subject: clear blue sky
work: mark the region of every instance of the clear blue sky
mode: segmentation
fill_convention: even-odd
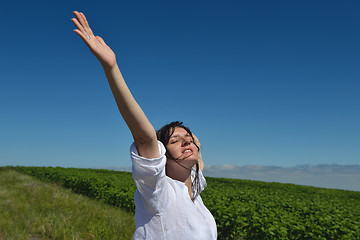
[[[72,10],[85,12],[95,34],[101,36],[116,53],[119,66],[132,92],[156,129],[173,120],[180,120],[190,127],[201,140],[205,164],[217,164],[294,166],[304,164],[360,164],[360,3],[356,1],[106,1],[20,1],[4,1],[0,10],[1,39],[0,46],[0,165],[84,167],[101,167],[130,166],[129,148],[132,141],[130,133],[119,113],[100,65],[77,35],[73,33]]]

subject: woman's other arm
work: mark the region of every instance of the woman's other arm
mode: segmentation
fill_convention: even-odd
[[[102,38],[94,35],[90,27],[84,14],[76,11],[74,11],[75,18],[71,19],[77,28],[73,31],[81,37],[95,57],[97,58],[103,67],[105,73],[119,110],[122,116],[129,128],[133,136],[139,155],[148,158],[154,158],[159,157],[160,153],[159,152],[156,134],[155,130],[138,104],[132,95],[125,82],[116,62],[116,57],[113,51],[107,46]]]
[[[197,137],[193,134],[194,143],[199,147],[198,158],[198,159],[199,168],[202,172],[204,168],[204,163],[202,159],[201,150],[201,144]]]

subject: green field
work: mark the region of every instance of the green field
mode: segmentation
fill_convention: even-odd
[[[57,184],[47,183],[30,176],[11,170],[0,168],[0,240],[29,240],[52,239],[131,239],[135,227],[133,214],[127,212],[123,210],[100,202],[78,194],[74,194],[71,190],[63,188]]]
[[[205,204],[214,216],[217,223],[219,239],[360,239],[360,192],[309,187],[290,184],[270,183],[233,179],[208,178],[208,186],[201,195]],[[72,189],[73,192],[82,194],[97,200],[95,202],[113,206],[123,209],[132,214],[134,210],[133,195],[136,188],[134,184],[130,173],[105,170],[40,167],[10,167],[13,170],[35,176],[45,182],[51,182]],[[0,168],[3,171],[10,168]],[[49,205],[57,202],[51,201]],[[108,237],[108,239],[121,239]]]

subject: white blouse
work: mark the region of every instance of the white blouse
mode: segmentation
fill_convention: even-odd
[[[132,173],[137,189],[134,196],[134,200],[136,208],[135,213],[135,221],[136,229],[132,239],[149,239],[157,240],[168,239],[175,240],[186,239],[208,240],[217,239],[217,232],[216,223],[212,215],[202,202],[200,195],[193,201],[190,198],[187,186],[182,182],[174,180],[166,175],[165,170],[166,158],[165,154],[166,150],[163,144],[159,142],[160,158],[149,159],[139,156],[135,144],[131,145],[130,152],[132,163]]]

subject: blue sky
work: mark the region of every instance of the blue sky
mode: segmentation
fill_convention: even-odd
[[[336,164],[351,165],[360,163],[360,44],[360,3],[356,1],[115,1],[63,1],[55,3],[51,1],[22,1],[4,2],[0,11],[1,40],[0,52],[0,165],[84,167],[125,167],[130,165],[129,148],[132,141],[130,133],[120,115],[100,65],[77,35],[73,33],[72,10],[85,12],[95,34],[101,36],[116,53],[119,66],[133,94],[156,129],[173,120],[181,120],[192,129],[202,142],[205,165],[233,164],[238,165],[268,165],[286,167],[308,164]]]

